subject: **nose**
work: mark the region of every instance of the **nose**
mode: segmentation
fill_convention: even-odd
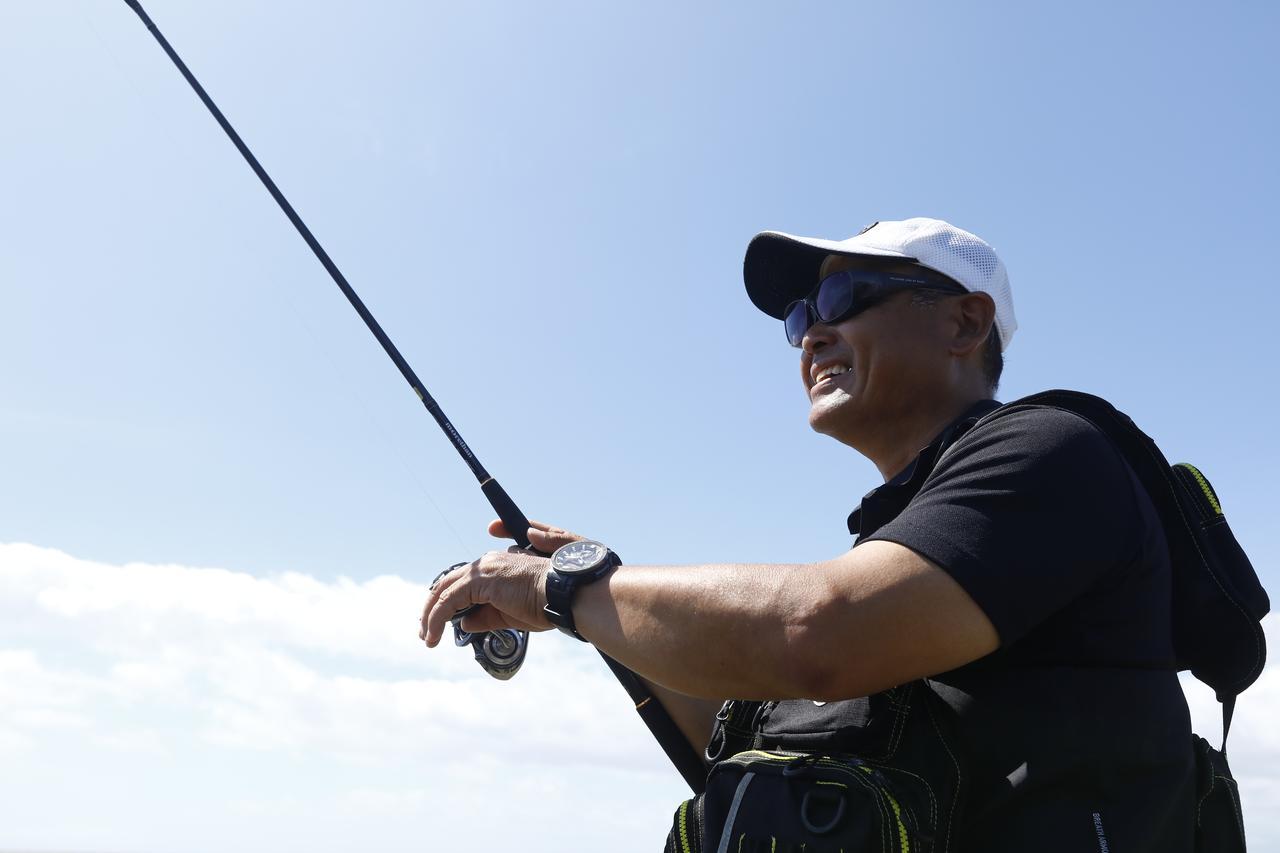
[[[801,350],[811,356],[815,355],[831,343],[834,337],[834,332],[831,327],[819,321],[815,321],[804,334],[801,344]]]

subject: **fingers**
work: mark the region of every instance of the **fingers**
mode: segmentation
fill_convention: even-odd
[[[465,595],[468,584],[456,584],[438,598],[425,617],[423,624],[423,638],[429,648],[434,648],[440,641],[449,623],[458,611],[464,609],[471,603]]]
[[[507,614],[505,614],[490,606],[483,606],[466,615],[461,621],[462,630],[473,633],[480,633],[508,628],[527,631],[537,631],[542,629]]]
[[[499,538],[514,538],[510,531],[508,531],[503,521],[496,519],[489,523],[488,528],[488,532],[493,536]],[[528,535],[536,531],[546,531],[554,529],[551,525],[534,520],[529,520],[529,528],[525,535]]]
[[[547,560],[516,548],[516,554],[491,551],[474,561],[453,568],[435,582],[427,597],[420,622],[419,637],[432,649],[439,643],[450,621],[471,605],[485,605],[466,615],[462,623],[463,629],[474,632],[510,627],[526,630],[545,630],[550,627],[544,613]]]
[[[469,584],[463,582],[464,578],[476,565],[477,560],[456,568],[437,579],[431,588],[423,609],[419,637],[430,647],[437,645],[444,631],[444,627],[457,611],[463,609],[473,603],[467,595]]]
[[[532,546],[537,550],[547,554],[570,542],[581,540],[582,536],[548,524],[534,520],[529,521],[530,526],[526,533]],[[488,527],[488,531],[493,537],[514,539],[501,520],[493,520]]]
[[[461,626],[464,631],[478,633],[505,628],[514,628],[520,630],[538,630],[527,623],[501,613],[492,606],[480,605],[461,619]],[[428,598],[424,606],[420,627],[419,638],[424,641],[428,639],[432,612],[450,587],[462,579],[461,569],[468,568],[470,564],[458,564],[440,575],[430,589]],[[448,622],[452,622],[456,617],[456,613],[450,613],[447,605],[441,608]],[[428,646],[434,646],[433,642],[428,642]]]

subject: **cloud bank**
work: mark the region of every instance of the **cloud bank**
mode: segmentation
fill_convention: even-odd
[[[0,767],[0,848],[183,850],[306,848],[336,850],[410,844],[432,848],[559,850],[570,833],[576,849],[653,850],[661,845],[667,819],[686,791],[634,716],[623,692],[589,649],[555,635],[534,636],[525,669],[510,683],[493,682],[461,649],[425,650],[415,635],[424,586],[398,577],[325,581],[293,572],[270,577],[182,565],[105,564],[26,544],[0,545]],[[1232,731],[1231,757],[1241,785],[1250,840],[1261,849],[1280,843],[1280,675],[1273,665],[1240,701]],[[1197,730],[1215,742],[1221,722],[1211,692],[1184,679]],[[580,796],[585,789],[596,807],[570,828],[548,803]]]
[[[609,848],[618,823],[634,825],[637,850],[661,845],[665,821],[684,792],[634,715],[625,694],[591,651],[556,635],[535,635],[524,670],[508,683],[493,681],[472,661],[470,651],[444,645],[427,651],[416,635],[425,586],[396,577],[325,582],[295,572],[264,578],[220,569],[167,565],[97,563],[27,544],[0,545],[0,767],[0,849],[24,846],[67,849],[277,849],[281,840],[322,850],[413,843],[433,826],[450,838],[490,839],[474,849],[553,847],[554,838],[531,839],[518,829],[549,824],[543,794],[606,785],[616,813],[594,823],[599,847]],[[183,814],[168,830],[165,814]],[[203,828],[193,844],[191,821]],[[639,812],[628,801],[639,791]]]

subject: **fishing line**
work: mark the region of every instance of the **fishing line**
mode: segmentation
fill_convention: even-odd
[[[329,256],[253,154],[143,9],[139,0],[123,0],[143,22],[257,176],[355,310],[475,476],[481,489],[512,537],[521,547],[532,550],[527,535],[530,522],[494,477],[488,473]],[[706,770],[701,758],[639,676],[600,651],[601,656],[632,699],[641,718],[682,776],[696,793],[705,787]],[[492,676],[505,679],[514,675],[523,661],[528,633],[509,629],[474,635],[462,631],[458,613],[453,619],[456,643],[472,645],[477,659]]]
[[[471,550],[418,473],[406,460],[411,458],[402,440],[398,438],[374,415],[373,408],[359,390],[359,384],[334,355],[331,342],[319,334],[300,308],[295,294],[288,288],[266,288],[281,304],[285,305],[297,323],[311,338],[317,349],[343,381],[339,384],[354,403],[353,408],[358,409],[388,446],[392,446],[399,463],[410,480],[432,508],[463,552]],[[144,114],[151,118],[153,126],[163,128],[163,134],[171,151],[182,150],[171,123],[161,120],[152,100],[142,97],[142,87],[136,75],[130,72],[93,23],[90,15],[76,15],[66,12],[66,16],[77,20],[81,27],[90,34],[117,68],[120,78],[127,81],[131,96]]]

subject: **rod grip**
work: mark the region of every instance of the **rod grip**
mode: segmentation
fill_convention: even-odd
[[[509,535],[520,547],[529,548],[530,544],[527,533],[530,525],[528,519],[505,491],[496,479],[490,478],[481,484],[482,491],[502,521]]]

